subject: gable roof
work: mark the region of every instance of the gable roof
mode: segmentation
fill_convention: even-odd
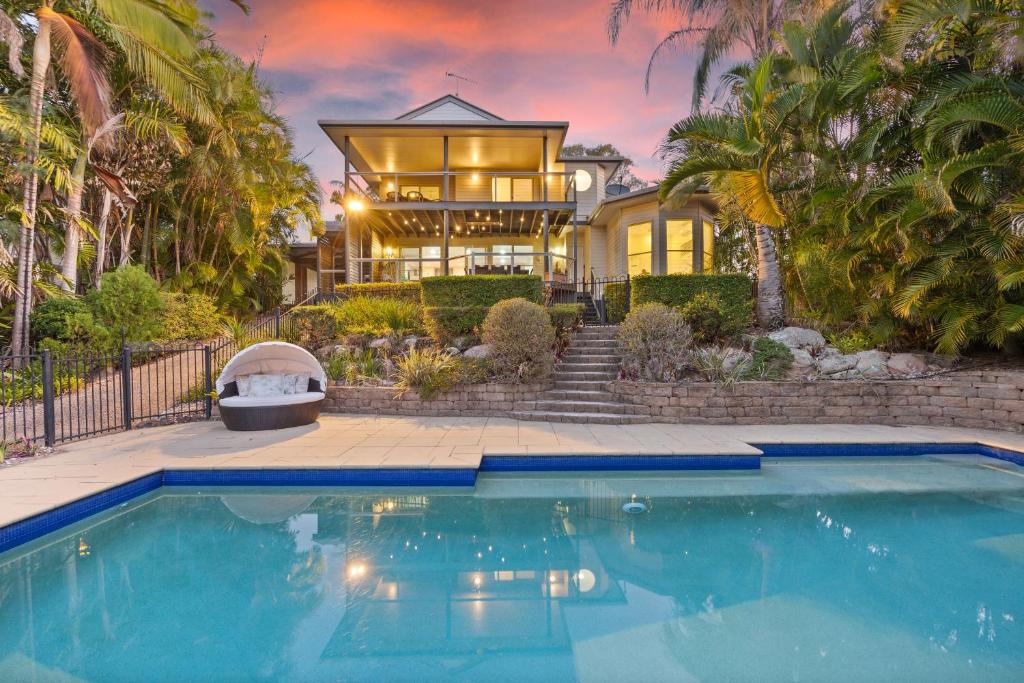
[[[494,121],[502,121],[502,118],[454,95],[448,94],[418,107],[395,118],[395,120],[407,120],[420,118],[432,111],[442,108],[449,109],[453,106],[463,110],[477,118]]]

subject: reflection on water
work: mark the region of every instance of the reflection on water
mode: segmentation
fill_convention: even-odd
[[[1018,582],[1024,565],[1024,498],[1020,492],[967,496],[951,494],[793,497],[641,498],[649,510],[637,516],[621,512],[625,499],[594,477],[581,497],[517,499],[432,492],[337,495],[308,490],[279,495],[160,495],[128,505],[48,545],[41,544],[0,564],[0,680],[43,680],[68,675],[88,680],[348,679],[649,680],[709,679],[816,680],[1021,680],[1024,675],[1024,594]]]

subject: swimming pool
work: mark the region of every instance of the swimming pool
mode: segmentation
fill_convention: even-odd
[[[481,474],[474,488],[162,488],[0,556],[0,681],[41,680],[65,674],[87,680],[704,680],[1024,680],[1024,468],[972,455],[901,458],[765,458],[760,472]],[[622,509],[630,501],[646,509],[631,515]]]

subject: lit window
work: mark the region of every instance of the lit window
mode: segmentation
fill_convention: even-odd
[[[704,272],[712,272],[713,268],[714,240],[714,224],[705,220],[703,223],[703,243],[702,247],[703,253],[703,266]]]
[[[628,273],[633,276],[652,272],[652,226],[651,222],[628,225],[627,235]]]
[[[688,274],[693,272],[693,251],[694,233],[693,229],[694,223],[692,219],[674,219],[666,221],[667,254],[666,274]]]

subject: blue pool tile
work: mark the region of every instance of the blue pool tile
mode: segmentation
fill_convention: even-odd
[[[828,443],[803,444],[782,443],[752,443],[750,445],[762,451],[764,457],[778,458],[791,457],[886,457],[919,456],[933,454],[979,454],[982,447],[974,443]]]
[[[614,455],[589,456],[561,455],[546,456],[542,455],[530,456],[511,455],[507,456],[483,456],[480,467],[480,472],[557,471],[684,471],[711,470],[760,470],[760,457],[756,455]]]
[[[4,551],[40,537],[93,515],[155,490],[161,486],[162,478],[159,472],[114,487],[63,506],[0,528],[0,552]]]
[[[474,486],[476,477],[476,469],[470,468],[436,469],[413,468],[351,469],[266,469],[251,468],[247,469],[217,469],[165,470],[163,480],[164,486],[335,486],[344,485],[383,486]]]

